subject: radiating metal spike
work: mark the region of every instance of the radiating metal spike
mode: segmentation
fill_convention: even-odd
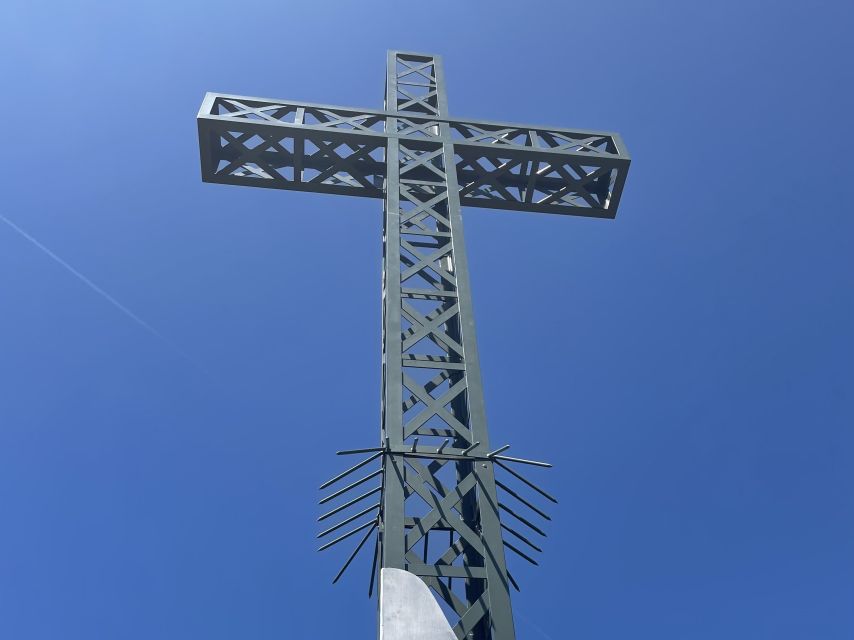
[[[332,582],[335,585],[354,559],[370,536],[373,533],[377,526],[376,521],[359,543],[347,560]]]
[[[513,516],[518,520],[545,538],[546,536],[545,532],[538,527],[522,516],[518,514],[504,504],[499,501],[498,506]]]
[[[319,488],[319,490],[323,490],[355,471],[381,456],[383,452],[380,452],[373,455],[336,476],[322,484]]]
[[[378,469],[370,474],[346,486],[332,494],[320,500],[319,504],[324,504],[345,493],[355,487],[360,485],[374,477],[383,474],[383,469]]]
[[[316,521],[320,522],[345,509],[374,494],[381,491],[383,487],[379,486],[374,489],[363,494],[343,504],[320,516]]]
[[[536,491],[544,497],[557,505],[558,500],[550,494],[508,466],[496,460],[496,464],[521,481],[528,486]]]
[[[378,535],[375,542],[375,547],[371,569],[369,584],[368,597],[371,598],[373,593],[373,588],[376,574],[376,570],[378,562],[379,546],[379,535]]]
[[[381,447],[372,447],[370,448],[366,448],[346,450],[337,451],[335,455],[348,455],[361,453],[378,452],[383,452],[385,448]]]
[[[324,537],[330,533],[339,529],[353,521],[363,516],[380,507],[380,503],[371,506],[349,517],[337,524],[322,532],[317,535],[318,539]]]
[[[538,562],[508,542],[504,541],[504,546],[514,552],[518,555],[532,564],[538,566]]]
[[[499,448],[492,452],[486,454],[486,458],[491,458],[510,448],[511,445],[507,444]]]
[[[464,450],[462,451],[462,455],[468,455],[469,453],[480,445],[480,441],[474,443]]]
[[[521,540],[533,549],[538,552],[542,552],[542,549],[533,543],[524,536],[504,523],[502,522],[500,525],[502,529],[504,529],[510,533],[514,536]]]
[[[521,590],[518,584],[515,580],[512,575],[508,570],[507,574],[510,582],[517,592],[521,592]]]
[[[493,456],[497,460],[502,460],[510,462],[514,462],[547,468],[551,468],[553,465],[549,463],[525,459],[506,456]]]
[[[523,504],[546,520],[551,521],[551,517],[549,516],[543,511],[528,501],[509,487],[496,479],[496,485]]]
[[[376,517],[375,519],[365,523],[354,529],[331,541],[323,545],[316,550],[322,551],[336,544],[366,528],[377,523]]]

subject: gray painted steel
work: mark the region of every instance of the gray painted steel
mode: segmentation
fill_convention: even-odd
[[[429,111],[414,99],[423,88],[413,84],[404,88],[408,93],[400,101],[387,103],[385,110],[356,109],[327,105],[211,93],[207,94],[197,115],[203,180],[218,183],[384,198],[386,173],[390,163],[382,155],[391,141],[403,139],[415,144],[421,141],[453,143],[447,166],[455,166],[461,204],[468,206],[612,218],[616,213],[631,159],[617,133],[449,118],[445,109]],[[430,176],[429,168],[415,167],[411,177]]]
[[[533,491],[539,499],[556,500],[520,472],[514,465],[550,466],[544,463],[501,455],[507,446],[492,448],[488,437],[460,205],[610,218],[615,216],[631,160],[618,134],[449,118],[440,57],[390,50],[387,60],[385,109],[371,110],[207,93],[197,118],[203,180],[208,182],[384,198],[381,436],[379,446],[338,453],[371,455],[321,486],[322,490],[347,481],[320,502],[343,501],[318,519],[338,518],[317,537],[339,534],[319,548],[326,549],[361,533],[360,540],[333,581],[337,581],[376,530],[370,590],[378,567],[381,575],[381,636],[392,640],[388,603],[394,601],[395,620],[421,620],[428,605],[419,600],[408,613],[401,610],[410,590],[399,570],[419,577],[451,618],[452,638],[478,640],[515,640],[509,588],[516,585],[506,566],[504,548],[536,565],[530,554],[541,550],[530,538],[545,535],[541,525],[549,516],[522,492]],[[382,469],[355,479],[352,474],[377,460]],[[403,637],[433,638],[426,626]],[[369,507],[363,501],[380,493],[380,502]],[[499,510],[511,516],[513,527],[500,519]],[[495,480],[496,471],[507,474],[503,482]]]

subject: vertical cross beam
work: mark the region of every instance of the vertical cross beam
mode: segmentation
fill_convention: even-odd
[[[381,513],[381,567],[403,569],[420,576],[457,619],[454,631],[459,639],[515,640],[492,460],[485,458],[489,445],[456,174],[454,149],[448,122],[438,120],[428,129],[433,138],[391,137],[388,142],[384,218],[383,307],[382,438],[388,452],[384,457],[384,486]],[[404,114],[412,113],[424,127],[424,117],[447,117],[447,103],[440,57],[390,51],[387,62],[385,110],[398,113],[387,118],[387,132],[397,132],[412,126]]]
[[[370,587],[378,564],[381,568],[380,636],[483,640],[515,640],[507,583],[516,584],[505,565],[504,546],[532,564],[537,562],[501,536],[502,529],[537,553],[541,550],[523,534],[498,520],[499,508],[535,534],[546,535],[538,526],[497,499],[496,487],[536,516],[548,520],[548,514],[493,475],[495,465],[549,502],[557,500],[504,463],[508,462],[548,467],[544,463],[499,455],[507,446],[490,452],[473,318],[460,205],[603,218],[615,217],[631,160],[617,133],[450,118],[439,56],[391,51],[388,56],[385,107],[382,111],[220,94],[207,94],[198,115],[201,171],[206,182],[379,198],[384,198],[383,277],[382,443],[379,447],[338,452],[342,454],[371,452],[371,456],[323,484],[321,490],[349,481],[319,502],[342,501],[318,519],[344,518],[317,536],[338,536],[319,547],[324,550],[368,529],[333,581],[337,581],[378,528]],[[354,481],[351,474],[381,457],[383,468]],[[381,474],[383,484],[353,498],[353,492]],[[378,514],[345,534],[340,529],[379,509]],[[362,501],[381,492],[380,502],[365,508]],[[453,626],[452,631],[442,618],[439,601]]]

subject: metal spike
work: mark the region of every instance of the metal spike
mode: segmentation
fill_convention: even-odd
[[[542,536],[546,538],[546,534],[539,528],[528,520],[521,516],[505,505],[500,502],[498,504],[499,508],[503,509],[524,524]]]
[[[371,572],[369,584],[368,597],[371,598],[373,593],[374,580],[375,580],[377,564],[378,563],[379,545],[379,534],[376,539],[373,559],[371,567]]]
[[[521,540],[533,549],[538,552],[542,552],[542,549],[533,543],[524,536],[510,527],[504,523],[500,523],[501,528],[503,528],[514,536]]]
[[[370,448],[366,448],[346,450],[337,451],[335,455],[348,455],[360,453],[379,452],[383,452],[385,449],[381,447],[372,447]]]
[[[537,562],[532,558],[508,542],[504,541],[504,546],[506,547],[535,566],[539,566]]]
[[[374,477],[383,473],[383,469],[379,469],[364,477],[346,486],[332,494],[320,500],[318,504],[324,504],[345,493],[355,487],[360,485]]]
[[[491,458],[510,448],[511,445],[507,444],[499,448],[492,452],[486,454],[486,458]]]
[[[343,504],[320,516],[317,520],[318,522],[322,521],[360,501],[369,496],[382,490],[382,485],[374,489],[359,496]]]
[[[499,461],[496,461],[496,464],[521,481],[528,486],[536,491],[544,497],[557,505],[558,500],[550,494],[536,485],[508,466],[503,464]]]
[[[322,551],[338,543],[360,531],[363,530],[369,526],[373,525],[377,522],[376,518],[354,529],[331,541],[323,545],[316,550]]]
[[[463,450],[461,455],[466,455],[476,448],[480,445],[480,441],[474,443],[464,450]]]
[[[551,521],[550,516],[518,494],[506,485],[496,479],[496,485],[518,500],[520,502],[548,521]]]
[[[336,584],[337,582],[349,566],[376,528],[377,525],[376,520],[373,525],[362,539],[331,583]]]
[[[514,462],[536,466],[547,468],[551,468],[553,465],[549,463],[525,459],[506,456],[493,456],[497,460],[502,460],[510,462]]]
[[[510,582],[517,592],[521,592],[521,590],[518,584],[515,580],[510,572],[508,570],[507,574]]]
[[[378,503],[370,507],[369,507],[354,515],[349,517],[341,522],[326,530],[317,535],[317,538],[321,538],[332,532],[337,530],[355,520],[369,513],[374,510],[379,508],[380,503]]]
[[[319,488],[319,490],[323,490],[355,471],[381,456],[383,452],[380,452],[373,455],[336,476],[324,483]]]

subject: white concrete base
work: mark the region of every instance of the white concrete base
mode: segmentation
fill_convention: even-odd
[[[424,582],[414,574],[404,570],[389,568],[382,568],[380,578],[380,611],[379,634],[380,640],[456,640],[456,637],[433,594]]]

